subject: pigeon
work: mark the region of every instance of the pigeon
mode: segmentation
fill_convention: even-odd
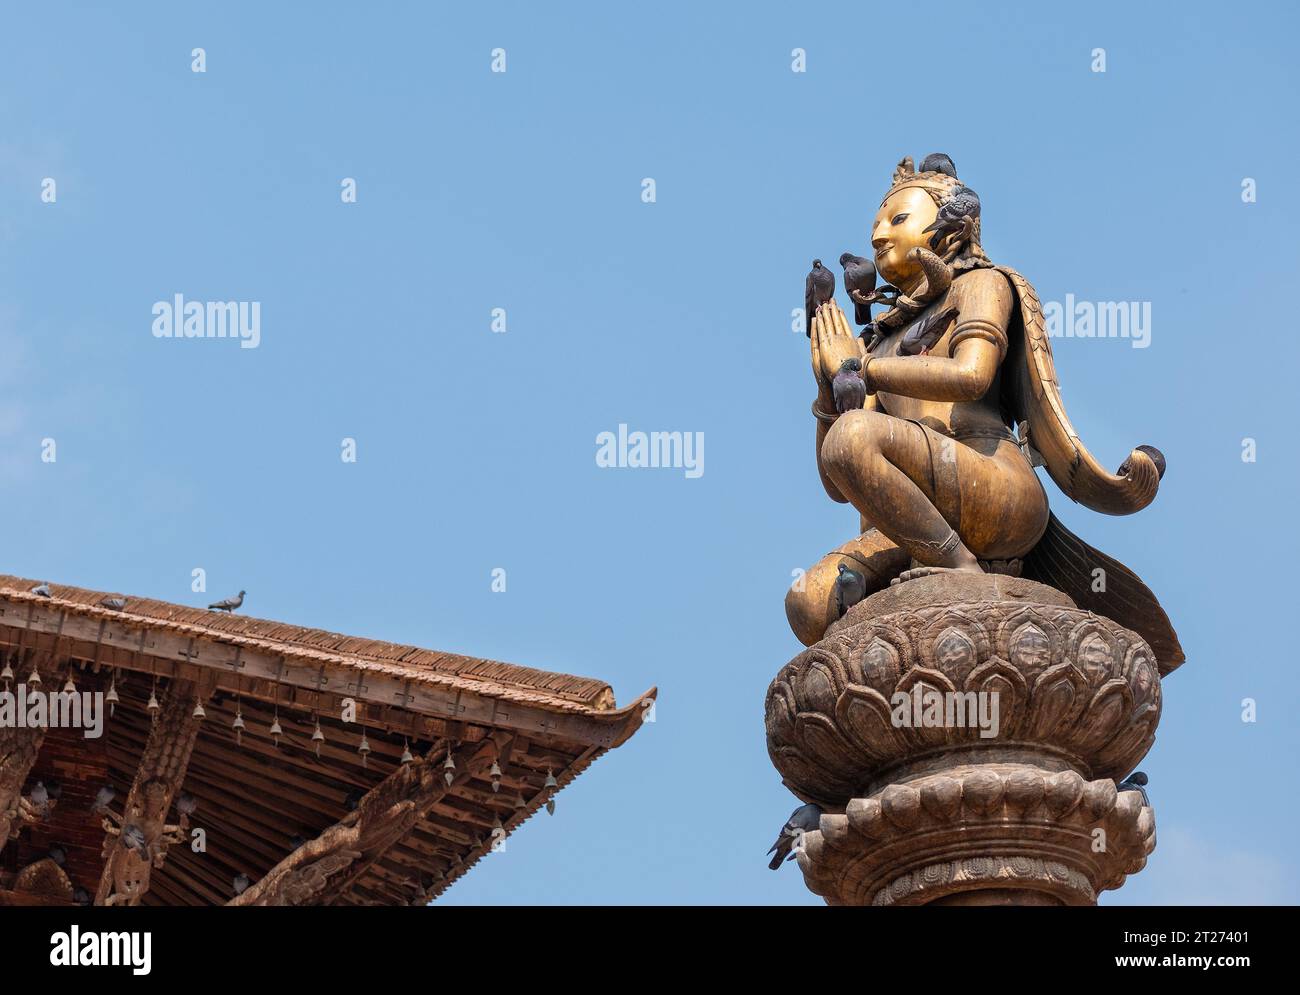
[[[1166,469],[1166,460],[1162,452],[1153,446],[1145,445],[1140,445],[1135,448],[1143,452],[1152,459],[1157,469],[1158,479],[1162,479]],[[1126,458],[1117,471],[1118,476],[1126,476],[1130,469],[1129,460]]]
[[[132,824],[123,828],[121,832],[122,842],[127,848],[142,851],[146,851],[146,839],[143,831],[138,825]]]
[[[249,877],[241,872],[241,873],[235,876],[232,883],[234,891],[237,896],[243,894],[250,887],[252,883]]]
[[[849,609],[863,599],[867,593],[866,580],[863,574],[853,570],[841,563],[834,587],[839,617],[843,617]]]
[[[843,361],[832,383],[833,397],[836,409],[841,414],[851,410],[861,409],[864,405],[867,394],[866,385],[861,375],[862,363],[855,356]]]
[[[127,603],[127,599],[123,597],[112,596],[103,598],[98,605],[115,611],[120,611],[124,609]]]
[[[817,830],[823,810],[815,804],[806,804],[796,809],[782,828],[775,842],[768,852],[775,855],[768,865],[771,870],[777,870],[783,861],[794,859],[793,849],[804,833]]]
[[[104,812],[115,797],[116,791],[112,786],[106,785],[100,788],[97,793],[92,808],[92,812]]]
[[[820,259],[815,259],[811,270],[806,278],[805,303],[806,333],[811,338],[811,324],[816,311],[824,304],[833,298],[835,286],[834,273],[822,265]]]
[[[65,866],[66,862],[66,852],[62,847],[55,845],[50,848],[48,852],[48,857],[61,867]]]
[[[950,305],[939,309],[930,311],[910,327],[905,333],[899,345],[899,354],[904,355],[925,355],[944,334],[950,321],[959,312],[956,306]]]
[[[178,814],[185,817],[192,815],[197,810],[197,799],[185,791],[181,791],[178,796],[176,804]]]
[[[208,606],[210,610],[214,610],[232,612],[241,607],[246,592],[241,590],[236,597],[224,599]]]
[[[980,216],[980,202],[977,194],[968,187],[961,186],[953,194],[951,198],[940,207],[935,221],[922,232],[935,232],[930,241],[931,249],[937,249],[940,241],[949,234],[959,231],[965,224],[965,218],[969,217],[972,222]]]
[[[918,172],[939,172],[957,179],[957,173],[952,159],[944,153],[933,153],[926,156],[922,162]]]
[[[42,583],[30,589],[32,593],[45,598],[53,597],[48,583]]]
[[[1144,806],[1151,806],[1145,787],[1149,782],[1148,776],[1141,770],[1134,772],[1127,778],[1117,784],[1118,791],[1137,791],[1142,795]]]
[[[350,811],[356,811],[364,794],[361,790],[357,789],[349,793],[345,799],[345,807]]]
[[[854,321],[860,326],[865,326],[871,323],[870,308],[871,300],[866,298],[874,292],[877,280],[877,273],[872,260],[846,252],[841,255],[839,261],[844,270],[844,285],[854,304]]]
[[[48,804],[49,798],[48,790],[42,781],[37,780],[33,785],[29,795],[29,799],[32,804],[39,808],[43,808]]]
[[[93,903],[90,894],[83,888],[78,887],[73,894],[73,901],[77,904],[83,906],[89,906]]]
[[[295,851],[305,845],[306,839],[300,835],[295,834],[290,838],[289,845],[291,852]]]

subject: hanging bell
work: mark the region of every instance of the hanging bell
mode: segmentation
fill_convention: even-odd
[[[115,713],[115,705],[120,699],[115,687],[115,679],[110,683],[110,687],[105,696],[105,700],[110,704],[110,717]]]
[[[400,764],[405,765],[410,764],[414,758],[409,748],[409,743],[404,739],[404,749],[400,758]]]
[[[555,806],[554,795],[558,787],[558,782],[555,778],[552,770],[548,768],[548,772],[547,777],[544,783],[544,788],[547,793],[546,807],[548,814],[553,815],[555,811]]]
[[[4,680],[7,683],[13,680],[15,675],[12,667],[7,660],[2,670],[0,670],[0,680]]]
[[[193,718],[198,719],[202,719],[206,717],[206,713],[204,709],[201,701],[198,701],[192,715]]]
[[[371,748],[365,733],[363,729],[363,734],[358,749],[358,753],[360,754],[363,768],[366,768],[369,753],[371,752]]]
[[[76,687],[72,677],[71,671],[70,671],[62,691],[65,693],[76,693]]]
[[[314,731],[311,738],[315,745],[316,758],[320,758],[321,744],[326,740],[319,723],[317,718],[315,725]]]
[[[35,664],[31,673],[26,682],[29,687],[38,687],[42,682],[41,678]]]
[[[273,720],[269,733],[273,740],[276,747],[278,748],[281,736],[283,735],[283,731],[278,719],[278,714]]]
[[[150,713],[152,718],[156,718],[157,713],[161,708],[155,693],[152,689],[146,708]]]
[[[455,770],[456,766],[449,749],[444,765],[444,779],[447,785],[450,787],[454,779],[453,771]]]
[[[494,759],[490,771],[490,775],[492,782],[492,789],[494,793],[499,792],[502,775],[502,771],[498,762]]]
[[[514,809],[522,809],[526,808],[526,803],[521,794],[517,794],[514,804]]]
[[[242,710],[238,709],[236,715],[232,723],[232,728],[236,734],[237,745],[242,745],[242,733],[245,727],[245,723],[242,717]]]

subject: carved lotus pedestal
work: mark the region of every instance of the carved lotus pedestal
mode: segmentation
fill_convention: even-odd
[[[1033,581],[996,575],[941,574],[896,585],[855,605],[821,640],[783,667],[767,691],[766,720],[769,755],[793,793],[823,808],[819,829],[805,834],[797,856],[808,887],[833,905],[1086,905],[1142,868],[1155,843],[1154,814],[1140,790],[1117,791],[1116,780],[1130,773],[1153,743],[1162,696],[1156,659],[1140,635],[1076,606],[1063,593]]]

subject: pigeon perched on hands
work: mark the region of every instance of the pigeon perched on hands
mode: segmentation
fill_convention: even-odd
[[[48,804],[49,800],[48,790],[45,785],[41,780],[37,780],[33,785],[29,795],[29,799],[33,806],[44,809]]]
[[[838,614],[841,619],[851,607],[859,602],[866,596],[867,588],[865,576],[841,563],[838,568],[839,572],[834,585]]]
[[[55,845],[50,848],[48,852],[48,857],[56,864],[61,867],[66,866],[66,852],[61,846]]]
[[[41,597],[48,598],[53,597],[48,583],[42,583],[30,589],[32,593]]]
[[[962,186],[957,189],[949,200],[945,201],[939,210],[935,221],[922,232],[935,232],[930,241],[931,248],[936,249],[944,237],[961,230],[969,224],[973,227],[973,222],[980,216],[980,201],[978,195],[968,187]]]
[[[833,399],[837,410],[841,415],[848,411],[861,409],[864,405],[867,394],[866,384],[861,375],[862,365],[860,360],[854,356],[843,361],[832,383]]]
[[[866,298],[874,292],[877,280],[877,272],[872,260],[846,252],[841,255],[839,261],[844,270],[844,284],[854,305],[854,321],[860,326],[865,326],[871,323],[870,305],[873,301]]]
[[[116,792],[112,786],[106,785],[100,788],[97,793],[92,808],[93,812],[100,813],[106,810],[108,805],[114,800]]]
[[[356,811],[364,795],[361,790],[356,789],[348,793],[345,799],[345,806],[348,811]]]
[[[815,259],[811,270],[806,278],[805,301],[806,334],[811,338],[811,324],[817,310],[834,296],[835,280],[833,272],[824,267],[820,259]]]
[[[899,346],[900,355],[925,355],[941,339],[947,328],[949,323],[958,313],[958,307],[950,305],[927,313],[906,331]]]
[[[232,612],[241,607],[246,592],[241,590],[236,597],[224,599],[208,606],[210,610],[214,610]]]
[[[181,791],[177,797],[176,806],[179,815],[187,818],[196,811],[198,802],[196,798],[185,791]]]
[[[241,872],[241,873],[235,876],[232,882],[233,888],[236,896],[241,895],[250,887],[252,883],[249,877]]]
[[[817,830],[823,810],[815,804],[806,804],[795,810],[782,828],[775,842],[768,852],[775,855],[768,865],[771,870],[777,870],[783,861],[794,859],[795,855],[792,851],[805,832]]]
[[[952,159],[944,153],[933,153],[926,156],[917,172],[928,172],[932,171],[939,172],[957,179],[957,173]]]

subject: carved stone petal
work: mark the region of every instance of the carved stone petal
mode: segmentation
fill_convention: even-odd
[[[856,798],[850,801],[846,807],[846,812],[851,828],[857,833],[870,840],[882,839],[887,833],[880,802],[877,798],[860,799]]]
[[[1060,818],[1072,811],[1082,799],[1084,784],[1083,778],[1073,769],[1052,774],[1046,781],[1045,803],[1053,816]]]
[[[964,777],[963,796],[965,803],[977,813],[988,814],[1001,805],[1003,793],[1003,781],[997,774],[986,770],[978,770]]]
[[[864,755],[866,760],[875,763],[894,756],[903,750],[903,743],[891,721],[891,708],[885,697],[875,689],[858,685],[849,685],[836,704],[835,714],[841,730]]]
[[[928,779],[922,786],[920,790],[921,803],[925,810],[934,818],[941,821],[950,821],[959,810],[962,798],[962,783],[955,778],[943,776]]]
[[[1007,778],[1005,792],[1007,803],[1022,813],[1027,812],[1042,801],[1046,790],[1043,775],[1037,772],[1026,770],[1016,770]]]
[[[920,796],[917,790],[905,784],[891,784],[881,794],[881,808],[888,820],[900,829],[908,829],[915,825],[920,816]]]

